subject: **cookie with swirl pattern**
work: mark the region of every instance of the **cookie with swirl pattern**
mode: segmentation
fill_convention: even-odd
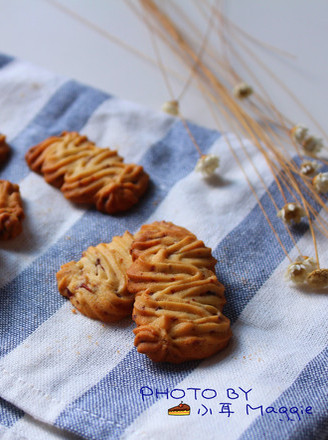
[[[6,180],[0,180],[0,240],[6,240],[14,238],[21,233],[22,229],[22,221],[25,217],[21,199],[20,194],[19,186],[10,182]]]
[[[61,294],[69,299],[73,305],[83,314],[91,318],[100,320],[107,323],[117,321],[131,314],[133,305],[134,297],[127,289],[127,279],[126,270],[131,265],[132,261],[130,254],[130,247],[132,243],[133,237],[128,231],[121,237],[117,236],[113,238],[112,243],[102,243],[94,247],[90,247],[83,253],[82,257],[78,262],[72,261],[63,265],[57,273],[57,277],[58,287]]]
[[[0,166],[5,163],[10,153],[10,149],[7,143],[6,142],[6,136],[0,133]]]
[[[154,361],[164,361],[178,363],[189,360],[206,358],[224,348],[231,337],[230,322],[221,312],[225,303],[224,288],[215,275],[215,268],[216,261],[211,254],[211,250],[186,229],[167,222],[155,222],[143,226],[135,236],[131,249],[133,263],[128,270],[129,288],[130,292],[136,295],[133,312],[133,318],[137,326],[135,330],[135,345],[140,353],[144,353]]]
[[[116,151],[98,147],[86,137],[76,132],[64,132],[59,136],[53,136],[33,147],[26,153],[26,160],[30,168],[34,171],[42,174],[48,183],[60,188],[66,198],[76,203],[94,204],[98,210],[110,214],[127,210],[137,203],[146,190],[149,179],[142,166],[134,164],[125,164]]]

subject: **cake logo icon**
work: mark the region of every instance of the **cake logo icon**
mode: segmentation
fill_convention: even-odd
[[[173,415],[177,416],[190,415],[190,406],[186,404],[185,404],[181,401],[182,402],[178,405],[169,409],[168,410],[168,415]]]

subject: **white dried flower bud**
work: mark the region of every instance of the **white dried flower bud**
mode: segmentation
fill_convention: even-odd
[[[292,281],[293,283],[300,284],[305,282],[309,273],[310,273],[317,268],[317,263],[313,258],[305,256],[299,256],[295,262],[291,263],[288,267],[285,275],[286,279]]]
[[[308,176],[309,176],[315,173],[321,166],[318,162],[314,161],[304,161],[301,165],[300,170],[303,175]]]
[[[301,264],[305,266],[307,273],[309,273],[314,270],[317,269],[317,263],[313,258],[306,256],[299,256],[297,259]]]
[[[296,223],[300,223],[301,219],[306,216],[306,213],[302,206],[296,203],[287,203],[279,212],[278,210],[277,216],[283,220],[284,222],[289,224],[293,221]]]
[[[302,143],[302,146],[306,154],[314,156],[322,150],[323,146],[323,140],[320,138],[310,135],[312,136],[307,136]]]
[[[233,89],[233,95],[239,99],[243,99],[248,97],[253,94],[253,88],[248,84],[244,82],[243,82],[236,84]]]
[[[317,191],[321,193],[327,193],[328,191],[328,172],[323,172],[325,173],[320,173],[313,178],[312,182],[316,190]]]
[[[202,155],[198,161],[197,162],[195,169],[197,172],[201,172],[204,175],[208,177],[212,175],[214,172],[219,166],[219,157],[215,155],[211,154],[207,154],[209,155]]]
[[[299,144],[303,147],[304,151],[307,155],[314,156],[322,150],[323,146],[323,141],[321,138],[308,134],[309,129],[301,124],[296,124],[291,130],[291,137]]]
[[[164,112],[174,116],[178,116],[179,114],[179,103],[177,100],[173,100],[171,101],[167,101],[162,105],[161,110]]]
[[[287,280],[289,280],[297,284],[301,284],[305,282],[307,276],[307,272],[305,267],[303,264],[296,262],[292,263],[288,266],[288,267],[285,275]]]
[[[291,135],[295,142],[302,144],[305,139],[308,135],[308,128],[304,126],[301,124],[296,124],[291,130]]]
[[[307,277],[307,281],[310,286],[317,288],[323,288],[328,287],[328,269],[316,269],[308,274]]]

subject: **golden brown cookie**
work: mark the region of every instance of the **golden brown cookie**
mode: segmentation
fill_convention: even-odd
[[[6,136],[2,134],[0,134],[0,166],[6,161],[9,155],[10,151],[10,149],[7,143],[6,142]]]
[[[122,237],[117,236],[113,238],[112,243],[102,243],[94,247],[89,247],[83,254],[82,258],[77,262],[73,261],[63,265],[57,274],[58,287],[61,294],[70,299],[71,303],[83,314],[91,318],[97,319],[107,323],[117,321],[131,314],[134,299],[134,295],[130,294],[127,289],[127,278],[126,271],[132,262],[130,254],[130,247],[132,243],[133,237],[129,232],[125,232]]]
[[[21,233],[22,229],[22,221],[24,218],[24,213],[18,185],[5,180],[0,180],[0,239],[5,240],[14,238]]]
[[[74,132],[64,132],[59,136],[53,136],[33,147],[26,153],[26,160],[30,168],[34,171],[42,174],[47,182],[61,189],[65,197],[73,202],[94,204],[98,210],[110,214],[129,209],[136,204],[145,191],[148,185],[149,177],[144,171],[142,166],[123,163],[123,159],[115,151],[98,147],[86,137]]]
[[[144,225],[135,236],[131,249],[133,264],[128,270],[128,287],[130,292],[136,295],[133,312],[133,318],[137,324],[135,341],[138,351],[147,355],[154,361],[165,361],[177,363],[189,360],[205,358],[224,348],[231,337],[230,322],[221,312],[225,301],[223,285],[219,283],[214,271],[216,260],[212,257],[210,248],[205,247],[204,243],[186,229],[167,222],[156,222],[149,225]]]

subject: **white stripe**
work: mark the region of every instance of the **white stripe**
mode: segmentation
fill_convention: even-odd
[[[146,108],[134,103],[115,98],[112,98],[101,105],[93,116],[91,121],[89,121],[87,129],[82,131],[87,133],[90,139],[100,146],[119,150],[118,153],[124,157],[126,162],[134,162],[138,163],[149,147],[163,138],[177,119],[160,112],[156,113]]]
[[[228,400],[225,389],[242,387],[246,391],[252,388],[249,397],[249,402],[253,407],[261,405],[268,406],[287,388],[292,384],[307,364],[324,349],[328,342],[328,325],[326,316],[321,312],[327,308],[327,296],[322,294],[288,287],[282,278],[289,261],[285,259],[270,278],[245,308],[233,328],[233,341],[225,351],[205,361],[191,374],[174,388],[185,389],[189,387],[210,388],[217,390],[219,398],[211,400],[199,399],[196,403],[192,397],[183,399],[192,407],[192,414],[187,418],[171,417],[167,416],[167,409],[181,402],[172,399],[159,401],[142,414],[128,429],[123,438],[133,440],[144,438],[156,438],[156,433],[161,432],[162,438],[167,440],[178,437],[177,433],[183,432],[183,438],[212,438],[214,429],[218,440],[237,439],[260,412],[254,411],[249,416],[245,416],[245,400],[241,398],[237,400]],[[299,246],[305,255],[313,255],[313,246],[309,233],[300,240]],[[225,415],[219,414],[220,402],[230,402],[235,413],[229,418]],[[202,416],[197,414],[198,407],[203,412],[202,403],[213,410],[213,415]],[[321,254],[323,262],[328,259],[328,249]],[[273,413],[270,417],[280,417]],[[298,406],[299,402],[295,401],[293,405]],[[145,385],[152,387],[151,383]]]
[[[45,70],[25,62],[17,61],[13,61],[4,68],[0,70],[0,133],[6,134],[9,141],[15,137],[36,115],[42,108],[59,87],[65,83],[67,79],[57,76]]]

